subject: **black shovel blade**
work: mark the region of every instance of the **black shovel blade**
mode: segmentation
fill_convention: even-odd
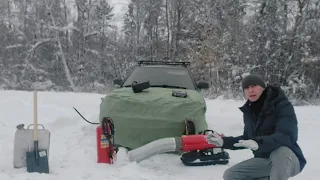
[[[27,172],[32,173],[32,172],[45,173],[49,173],[49,166],[47,152],[46,150],[41,150],[37,151],[34,151],[26,152],[26,158]]]

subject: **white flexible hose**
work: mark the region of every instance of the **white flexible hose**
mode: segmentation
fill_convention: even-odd
[[[164,138],[157,140],[151,142],[147,144],[136,149],[132,150],[128,152],[128,158],[130,162],[135,161],[139,162],[147,158],[157,154],[169,152],[174,152],[180,147],[176,147],[181,145],[181,142],[179,142],[179,139],[171,137],[169,138]]]

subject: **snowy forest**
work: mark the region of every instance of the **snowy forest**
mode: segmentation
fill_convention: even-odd
[[[137,60],[155,60],[191,61],[190,68],[196,80],[205,80],[209,82],[211,87],[204,93],[209,97],[213,98],[222,95],[226,98],[238,98],[244,96],[241,87],[241,79],[248,73],[260,74],[268,84],[277,84],[282,86],[289,98],[309,103],[320,99],[320,0],[164,0],[128,0],[122,21],[123,26],[119,27],[110,22],[116,13],[112,5],[107,0],[0,0],[0,71],[1,75],[0,80],[1,89],[12,90],[37,90],[88,92],[107,92],[113,88],[112,81],[117,78],[123,78],[133,70]]]

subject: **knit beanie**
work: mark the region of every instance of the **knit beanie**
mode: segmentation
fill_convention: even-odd
[[[244,78],[242,81],[242,85],[243,91],[246,87],[247,88],[251,85],[258,85],[264,88],[266,87],[265,83],[262,78],[256,75],[251,75],[253,74],[249,75],[245,77]]]

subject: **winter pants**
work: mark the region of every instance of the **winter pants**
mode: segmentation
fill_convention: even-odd
[[[286,180],[300,173],[300,164],[298,159],[292,150],[286,147],[280,147],[272,152],[269,159],[267,158],[254,158],[246,160],[235,165],[231,167],[225,171],[223,176],[224,180]]]

